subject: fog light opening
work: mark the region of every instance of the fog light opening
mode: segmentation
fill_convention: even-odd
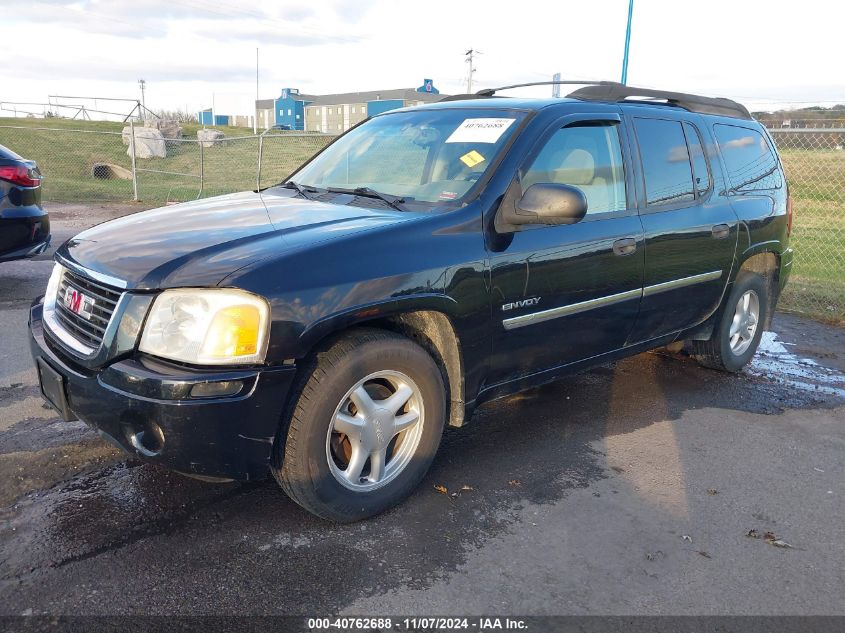
[[[232,381],[207,382],[195,384],[192,388],[190,394],[191,398],[208,398],[232,396],[237,394],[241,391],[243,384],[240,380]]]
[[[149,421],[139,422],[124,426],[125,433],[128,440],[135,450],[147,457],[154,457],[160,454],[164,444],[165,438],[162,430],[156,423]]]

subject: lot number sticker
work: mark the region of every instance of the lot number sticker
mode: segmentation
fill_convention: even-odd
[[[450,143],[495,143],[515,120],[512,118],[474,118],[472,119],[465,119],[461,124],[449,137],[445,142]]]

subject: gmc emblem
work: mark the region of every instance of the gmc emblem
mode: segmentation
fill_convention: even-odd
[[[72,286],[68,285],[65,291],[63,299],[64,306],[73,313],[81,316],[89,321],[93,315],[93,311],[95,304],[94,300]]]

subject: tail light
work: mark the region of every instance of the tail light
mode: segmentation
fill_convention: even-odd
[[[791,196],[788,192],[787,197],[787,207],[786,211],[787,219],[787,237],[791,236],[791,232],[793,223],[793,205]]]
[[[36,187],[41,185],[41,174],[36,167],[28,167],[24,165],[12,165],[10,166],[0,166],[0,179],[25,187]]]

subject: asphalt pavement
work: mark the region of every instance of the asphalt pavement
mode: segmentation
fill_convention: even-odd
[[[115,450],[80,422],[63,423],[41,402],[25,336],[27,305],[45,287],[51,266],[48,254],[34,261],[0,265],[0,614],[436,614],[845,614],[845,330],[780,313],[750,368],[735,376],[704,369],[682,353],[650,352],[481,407],[469,427],[447,430],[433,468],[410,500],[373,520],[339,526],[316,519],[288,500],[274,482],[214,484],[197,481],[140,462]],[[58,208],[52,223],[57,242],[89,224],[132,209]]]

